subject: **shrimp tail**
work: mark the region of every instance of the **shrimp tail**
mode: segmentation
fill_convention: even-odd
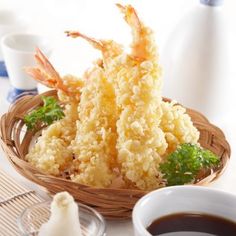
[[[131,28],[133,37],[133,41],[131,45],[132,50],[131,55],[134,59],[141,62],[142,61],[156,57],[156,52],[155,50],[151,51],[152,49],[152,40],[153,42],[152,36],[152,32],[149,28],[144,26],[142,22],[140,20],[134,8],[130,5],[124,6],[120,4],[116,4],[117,6],[124,15],[124,18],[127,23]]]
[[[46,57],[41,51],[39,48],[36,48],[35,61],[36,59],[37,67],[33,68],[25,68],[26,73],[28,74],[36,80],[41,83],[51,88],[53,88],[61,90],[66,93],[68,93],[68,90],[66,86],[64,85],[62,80],[59,74],[58,73]]]
[[[124,15],[124,18],[125,20],[130,26],[134,31],[138,31],[139,32],[141,30],[142,26],[141,22],[137,14],[135,9],[130,5],[124,6],[118,3],[116,5]]]
[[[91,37],[89,37],[77,31],[65,31],[66,35],[69,37],[75,38],[80,37],[84,39],[90,43],[93,47],[102,51],[103,50],[103,46],[102,42]]]
[[[98,40],[91,37],[85,35],[77,31],[66,31],[67,36],[69,36],[75,38],[80,37],[84,39],[90,43],[93,47],[101,51],[103,56],[104,62],[106,62],[110,59],[108,58],[113,58],[121,54],[122,54],[123,50],[122,46],[114,41],[110,40]]]

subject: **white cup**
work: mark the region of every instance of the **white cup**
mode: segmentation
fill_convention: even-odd
[[[2,40],[2,47],[4,58],[9,76],[10,82],[12,86],[15,90],[12,92],[12,95],[8,96],[8,100],[12,101],[15,100],[14,96],[18,96],[21,93],[28,91],[36,91],[37,84],[35,80],[28,76],[24,70],[25,67],[31,67],[35,66],[35,61],[34,56],[36,47],[40,48],[44,53],[48,56],[51,51],[51,48],[48,40],[44,37],[39,35],[29,34],[9,34],[4,36]]]
[[[7,34],[12,33],[16,33],[25,32],[27,28],[26,20],[21,16],[17,13],[13,11],[5,10],[0,10],[0,40]],[[7,74],[3,58],[3,54],[1,48],[0,49],[0,76],[6,77],[7,75]]]
[[[172,214],[177,213],[201,213],[211,215],[219,216],[232,221],[236,221],[236,197],[235,195],[218,190],[206,187],[194,186],[176,186],[172,187],[168,187],[156,190],[146,195],[139,200],[136,204],[133,211],[132,217],[135,234],[135,236],[152,236],[146,229],[153,221],[161,217]]]

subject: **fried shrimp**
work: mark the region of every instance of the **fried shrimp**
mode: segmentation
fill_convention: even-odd
[[[133,41],[131,45],[132,51],[130,55],[122,56],[122,58],[116,58],[111,66],[110,71],[115,70],[117,75],[116,82],[117,80],[116,92],[117,104],[121,110],[120,116],[117,125],[118,139],[117,143],[118,155],[118,161],[121,165],[121,172],[126,180],[134,184],[138,189],[149,190],[154,189],[162,185],[162,180],[158,170],[158,166],[161,160],[161,156],[166,152],[167,144],[163,131],[159,127],[162,115],[160,87],[161,89],[160,70],[158,63],[157,52],[153,38],[153,34],[151,30],[143,25],[140,21],[134,9],[130,6],[124,6],[118,5],[125,17],[125,19],[132,29],[133,37]]]
[[[64,171],[69,168],[72,163],[73,158],[73,154],[72,149],[68,148],[71,142],[75,138],[76,132],[75,127],[78,116],[77,109],[77,105],[72,103],[73,104],[67,104],[64,111],[65,117],[60,120],[55,122],[42,131],[42,135],[37,139],[37,141],[26,156],[26,160],[30,162],[34,166],[38,169],[45,173],[54,175],[58,176]]]
[[[103,56],[103,60],[99,59],[97,64],[99,68],[86,73],[86,77],[90,78],[82,91],[81,102],[79,107],[80,115],[80,120],[86,120],[86,122],[80,123],[78,121],[78,135],[74,145],[79,147],[74,153],[80,153],[75,161],[78,170],[80,170],[81,174],[73,175],[71,180],[78,182],[98,186],[108,187],[116,177],[114,173],[114,168],[117,168],[117,151],[116,146],[117,138],[116,123],[119,115],[116,103],[114,87],[111,81],[107,78],[106,71],[107,66],[111,63],[113,58],[119,55],[123,52],[122,46],[111,40],[97,40],[87,36],[77,31],[66,31],[67,36],[75,38],[80,37],[86,40],[95,48],[101,50]],[[88,146],[88,140],[93,140],[97,146],[93,147],[90,142]],[[90,136],[92,135],[92,138],[88,139],[82,139],[86,133]],[[89,153],[86,159],[85,157],[86,163],[83,159],[86,152]],[[96,127],[90,126],[93,121]],[[91,101],[95,101],[92,105]],[[90,161],[86,160],[90,157]],[[80,151],[84,148],[83,152]],[[94,133],[94,127],[96,131]],[[83,163],[81,165],[81,159]]]
[[[115,177],[113,170],[117,154],[116,147],[116,142],[117,138],[116,127],[117,114],[114,89],[111,83],[108,82],[101,67],[98,66],[87,72],[88,79],[83,89],[82,88],[81,100],[78,108],[79,114],[79,119],[77,122],[77,134],[75,139],[71,144],[75,157],[73,165],[74,173],[71,177],[72,181],[78,182],[83,184],[101,187],[108,187],[112,182]]]
[[[42,135],[38,139],[36,143],[26,156],[27,160],[40,170],[46,173],[54,175],[59,175],[71,165],[73,158],[72,150],[68,148],[71,142],[75,138],[76,132],[75,126],[78,119],[77,105],[80,99],[80,91],[83,84],[81,81],[78,82],[75,77],[67,76],[62,79],[48,60],[38,48],[35,56],[38,67],[36,68],[27,68],[27,71],[33,78],[50,87],[58,90],[58,94],[59,100],[65,103],[65,107],[64,111],[65,117],[60,120],[55,122],[42,131]]]
[[[166,155],[176,150],[176,149],[179,144],[188,143],[197,144],[198,142],[200,133],[199,132],[193,124],[190,117],[186,112],[186,109],[182,106],[175,103],[174,101],[170,102],[164,102],[164,100],[161,104],[163,113],[160,126],[163,131],[164,131],[166,139],[168,144],[168,148],[166,152]]]

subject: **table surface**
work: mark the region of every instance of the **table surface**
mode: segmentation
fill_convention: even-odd
[[[220,127],[224,132],[228,140],[231,145],[232,151],[231,159],[229,163],[228,167],[222,177],[220,178],[209,186],[210,187],[219,189],[236,194],[236,190],[235,186],[236,180],[236,161],[235,150],[236,132],[235,113],[233,112],[226,116],[222,116],[220,120],[213,121],[214,123]],[[5,157],[3,152],[0,148],[0,166],[11,176],[16,179],[16,181],[32,190],[34,190],[41,196],[46,199],[50,197],[43,191],[43,189],[18,174],[9,163]],[[107,236],[129,235],[129,236],[133,235],[132,223],[130,219],[125,221],[107,221]],[[6,96],[10,86],[9,84],[9,80],[0,77],[0,116],[7,111],[10,104],[6,100]]]

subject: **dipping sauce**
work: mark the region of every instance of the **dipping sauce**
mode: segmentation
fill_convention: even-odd
[[[169,215],[159,218],[152,223],[147,229],[150,234],[158,236],[236,236],[236,222],[231,221],[217,216],[204,214],[188,213],[180,213],[174,214]]]

